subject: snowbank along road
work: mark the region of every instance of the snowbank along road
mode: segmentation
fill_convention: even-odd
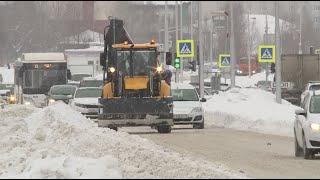
[[[242,173],[230,170],[219,163],[215,163],[191,157],[182,153],[178,153],[167,148],[157,145],[149,140],[140,137],[136,135],[131,135],[125,132],[116,132],[107,128],[100,128],[93,122],[89,120],[63,103],[59,102],[43,109],[32,108],[21,105],[11,105],[0,111],[0,178],[243,178],[248,177]]]

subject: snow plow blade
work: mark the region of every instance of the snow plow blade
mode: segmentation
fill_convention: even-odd
[[[156,126],[162,124],[173,125],[173,113],[172,109],[173,101],[171,97],[167,98],[151,98],[121,98],[99,99],[99,102],[102,106],[100,113],[98,117],[98,126],[103,127],[107,127],[111,125],[119,127],[122,126]]]

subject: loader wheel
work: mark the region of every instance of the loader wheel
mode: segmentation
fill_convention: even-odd
[[[114,130],[114,131],[118,131],[118,127],[114,126],[108,126],[108,128]]]
[[[158,132],[161,133],[171,133],[171,126],[169,125],[161,125],[157,127]]]

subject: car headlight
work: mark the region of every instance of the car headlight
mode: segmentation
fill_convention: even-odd
[[[254,71],[252,71],[252,73],[257,73]]]
[[[312,123],[311,126],[310,126],[313,131],[319,131],[320,129],[320,125],[316,123]]]
[[[191,113],[202,113],[202,108],[200,107],[196,107],[192,109]]]
[[[10,103],[11,102],[15,102],[16,99],[15,96],[11,95],[9,98]]]
[[[242,71],[241,70],[237,70],[238,73],[242,73]]]
[[[49,105],[50,104],[54,103],[56,101],[53,99],[49,99],[48,103],[49,101]]]

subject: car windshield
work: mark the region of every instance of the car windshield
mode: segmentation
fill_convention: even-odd
[[[73,95],[76,89],[76,87],[70,86],[53,86],[51,89],[51,94],[54,95]]]
[[[193,89],[172,89],[172,94],[174,102],[175,101],[199,101],[196,91]]]
[[[103,81],[101,80],[83,80],[80,85],[80,87],[99,87],[103,86]]]
[[[102,91],[102,89],[100,88],[87,88],[83,89],[79,89],[76,91],[75,98],[86,98],[97,97],[101,97]]]
[[[310,113],[320,113],[320,95],[315,95],[317,96],[312,96],[310,103]]]
[[[0,90],[7,90],[13,88],[14,85],[8,84],[0,84]]]
[[[80,81],[85,77],[91,77],[91,75],[89,74],[76,74],[72,75],[72,76],[71,80],[74,81]]]
[[[320,90],[320,84],[316,84],[318,85],[311,85],[309,89],[312,91],[313,90]]]

